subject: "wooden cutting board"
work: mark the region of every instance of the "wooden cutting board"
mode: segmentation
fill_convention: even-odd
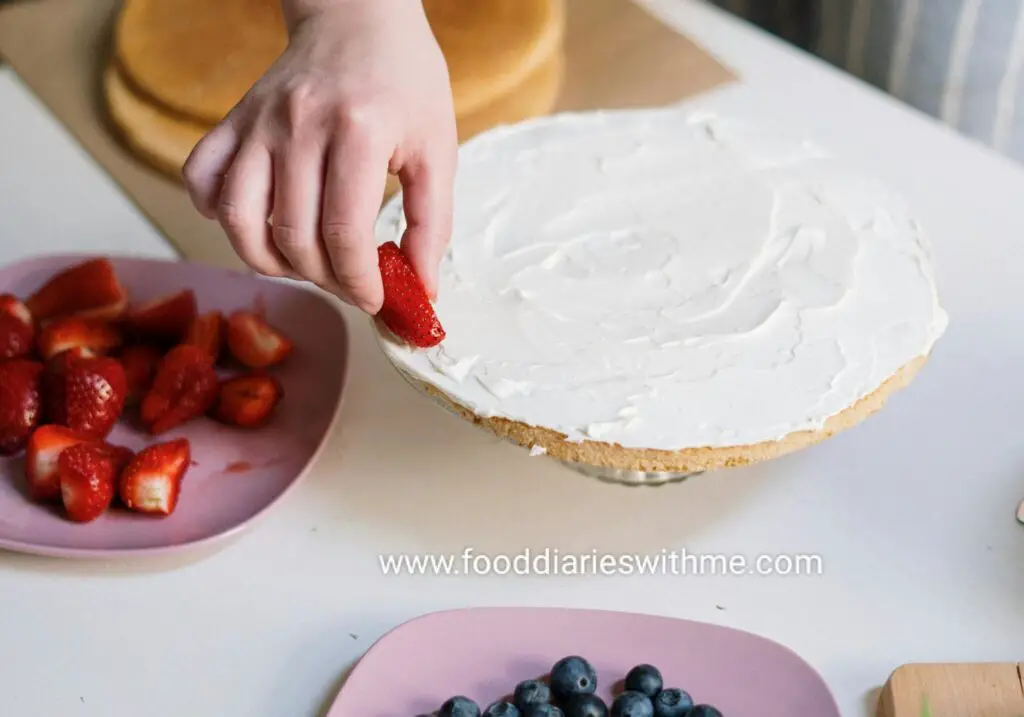
[[[218,225],[201,217],[193,208],[182,186],[143,164],[121,146],[106,119],[100,92],[101,74],[109,52],[110,29],[119,8],[119,0],[34,0],[0,7],[0,53],[29,86],[186,258],[236,268],[242,268]],[[623,108],[672,103],[732,81],[735,75],[707,52],[658,21],[629,0],[568,0],[567,53],[567,76],[557,110],[581,110],[601,108]]]
[[[1024,663],[973,663],[969,664],[914,664],[902,666],[893,672],[883,689],[879,700],[878,717],[1024,717]]]

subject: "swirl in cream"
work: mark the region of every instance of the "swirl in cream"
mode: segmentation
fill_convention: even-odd
[[[489,132],[463,146],[456,184],[453,237],[442,263],[437,312],[448,334],[441,346],[424,351],[405,346],[385,332],[381,340],[388,357],[408,374],[432,384],[479,415],[503,417],[563,432],[569,441],[594,440],[638,448],[675,449],[751,444],[822,426],[826,420],[872,392],[904,365],[929,352],[946,327],[947,316],[939,306],[929,250],[920,227],[892,192],[851,172],[812,145],[783,139],[743,122],[667,109],[562,115]],[[378,224],[378,241],[398,240],[404,227],[400,196],[386,207]]]

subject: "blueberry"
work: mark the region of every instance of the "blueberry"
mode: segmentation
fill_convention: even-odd
[[[722,713],[716,708],[710,705],[700,704],[693,707],[690,711],[686,713],[686,717],[722,717]]]
[[[545,684],[537,680],[526,680],[518,684],[514,690],[513,703],[521,713],[526,712],[526,708],[531,705],[542,704],[547,704],[550,700],[550,688]]]
[[[640,692],[653,699],[663,687],[663,680],[660,671],[655,667],[649,664],[641,664],[632,668],[628,673],[624,682],[624,689],[627,690]]]
[[[556,706],[549,703],[533,704],[528,706],[525,712],[523,712],[523,717],[565,717],[563,711]]]
[[[559,660],[553,667],[551,673],[551,692],[559,703],[565,703],[573,696],[579,694],[593,694],[597,687],[597,676],[595,670],[584,658],[577,656],[570,656]]]
[[[480,709],[477,703],[466,697],[460,695],[451,698],[444,703],[438,713],[439,717],[480,717]]]
[[[490,705],[483,713],[483,717],[520,717],[520,711],[511,703],[507,701],[499,701]]]
[[[654,709],[651,700],[641,692],[629,690],[619,695],[614,701],[611,708],[611,717],[654,717]]]
[[[584,694],[572,697],[567,703],[564,710],[567,717],[608,717],[608,709],[604,701],[599,697],[593,694]]]
[[[693,701],[688,693],[677,688],[668,688],[660,691],[653,700],[654,713],[655,717],[691,717],[692,713]]]

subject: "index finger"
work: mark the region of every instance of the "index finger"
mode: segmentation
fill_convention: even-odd
[[[374,232],[374,227],[386,186],[390,153],[385,144],[353,138],[339,137],[329,150],[325,179],[321,226],[321,233],[336,281],[346,299],[368,313],[376,314],[382,306],[384,296]]]

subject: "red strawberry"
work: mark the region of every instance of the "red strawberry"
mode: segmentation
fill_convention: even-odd
[[[216,400],[218,391],[218,379],[209,356],[201,349],[195,346],[184,344],[171,350],[160,363],[151,388],[143,400],[141,408],[142,420],[152,435],[164,433],[186,422],[205,414]]]
[[[62,316],[76,315],[99,319],[111,320],[122,314],[127,303],[127,292],[119,282],[112,264],[107,258],[90,260],[68,268],[57,274],[28,299],[26,304],[36,321],[44,321]]]
[[[11,294],[0,295],[0,360],[26,357],[31,353],[34,346],[34,324],[32,316],[28,309],[22,302]]]
[[[181,483],[191,461],[190,444],[185,438],[154,445],[139,452],[125,469],[120,478],[119,495],[125,506],[134,511],[159,515],[169,515],[176,509]]]
[[[129,325],[139,334],[146,337],[170,341],[176,343],[182,339],[197,313],[196,297],[192,290],[184,290],[175,294],[158,298],[130,311],[126,318]]]
[[[68,518],[75,522],[90,522],[100,517],[110,506],[118,486],[118,474],[112,454],[101,445],[90,443],[80,443],[64,450],[60,454],[57,462],[61,496]]]
[[[153,346],[139,344],[127,347],[120,354],[119,359],[125,371],[127,383],[127,402],[133,404],[141,401],[151,387],[157,368],[163,357],[162,352]]]
[[[182,343],[196,346],[204,350],[211,358],[212,362],[216,364],[220,357],[225,337],[225,319],[221,313],[215,311],[196,317],[191,323]]]
[[[121,345],[122,338],[118,330],[111,325],[94,319],[85,319],[78,317],[68,317],[48,323],[41,331],[38,338],[38,350],[44,360],[48,360],[59,354],[72,349],[85,349],[94,354],[104,354]]]
[[[24,448],[32,433],[42,420],[41,382],[43,369],[42,364],[24,359],[13,359],[0,364],[0,455],[14,455]]]
[[[99,439],[105,438],[118,420],[124,408],[127,392],[127,381],[123,367],[116,359],[105,357],[84,357],[78,353],[67,352],[55,358],[47,367],[44,382],[46,397],[47,415],[50,422],[65,426]]]
[[[284,361],[293,351],[293,344],[288,338],[272,327],[261,317],[251,311],[237,311],[229,317],[227,325],[227,340],[229,349],[236,359],[250,368],[263,369]]]
[[[378,256],[384,291],[384,302],[378,316],[388,329],[399,338],[415,346],[425,348],[434,346],[442,342],[446,335],[428,298],[425,288],[402,251],[393,241],[378,246]]]
[[[282,388],[278,381],[269,375],[255,373],[234,377],[221,383],[217,402],[213,409],[212,414],[215,419],[226,424],[247,428],[259,427],[267,423],[283,395]]]
[[[56,463],[63,450],[80,443],[93,441],[90,437],[62,426],[48,424],[41,426],[34,431],[26,446],[25,468],[30,498],[39,502],[57,501],[61,496],[60,482]]]
[[[57,355],[46,362],[42,378],[42,395],[44,407],[45,420],[51,423],[59,423],[64,420],[65,406],[65,379],[67,367],[71,361],[84,358],[92,358],[96,355],[87,349],[76,348]]]

